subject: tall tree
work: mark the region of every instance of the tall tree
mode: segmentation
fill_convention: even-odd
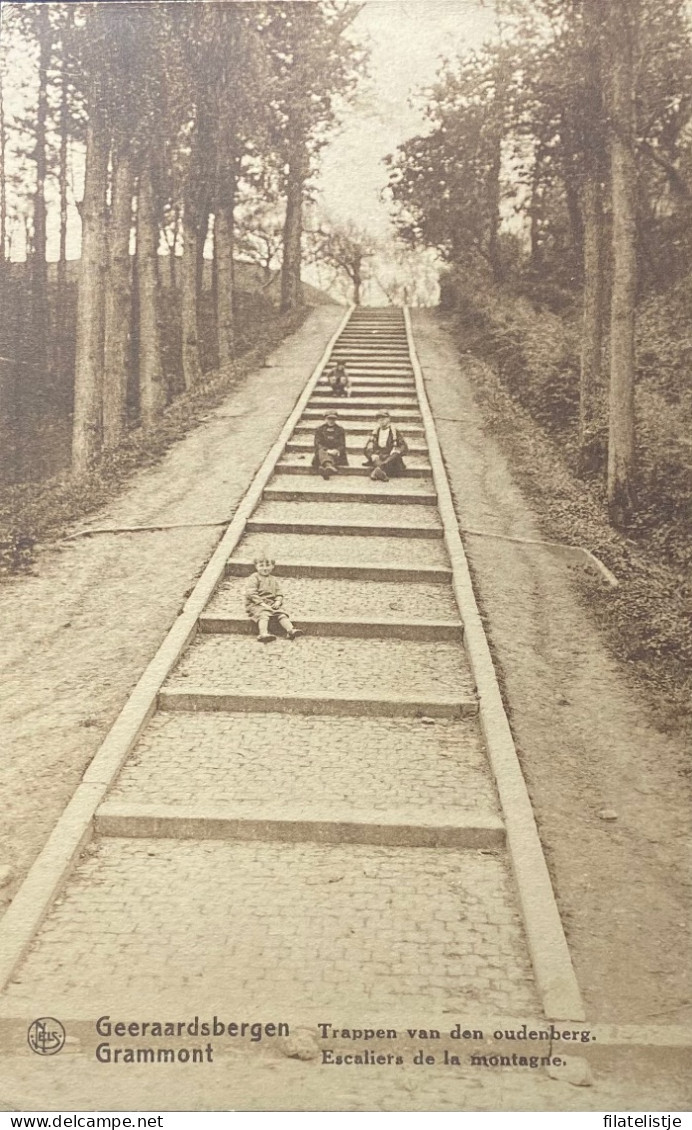
[[[103,251],[107,241],[106,204],[110,142],[106,104],[106,76],[103,63],[107,32],[101,8],[88,9],[85,16],[85,36],[87,43],[85,54],[88,118],[86,146],[84,197],[81,206],[82,232],[77,311],[72,465],[75,475],[85,475],[96,462],[101,451],[102,437],[103,357],[103,327],[106,284]]]
[[[584,154],[582,194],[584,261],[583,320],[580,366],[579,433],[579,465],[582,473],[595,471],[601,468],[600,434],[603,417],[603,378],[602,369],[606,287],[605,267],[606,251],[605,188],[609,181],[607,162],[608,155],[603,92],[604,82],[602,68],[603,53],[601,7],[597,0],[583,0],[583,37],[584,113],[581,135]]]
[[[365,53],[347,33],[361,8],[360,4],[341,5],[333,0],[317,0],[309,4],[286,4],[273,1],[265,5],[267,16],[263,31],[272,62],[271,104],[273,109],[275,149],[284,173],[285,201],[281,287],[282,310],[292,310],[302,303],[301,267],[302,259],[303,205],[314,157],[326,142],[329,131],[337,121],[336,100],[344,100],[352,94],[365,62]]]
[[[32,361],[39,371],[45,373],[49,358],[50,322],[48,296],[47,239],[46,184],[48,163],[47,146],[48,108],[48,84],[52,55],[52,28],[48,6],[38,5],[32,11],[39,55],[38,62],[38,90],[35,135],[36,186],[33,205],[33,254],[31,260],[31,279],[33,332]]]
[[[137,197],[137,243],[136,262],[139,305],[139,372],[140,414],[143,427],[149,429],[155,425],[166,405],[166,390],[162,365],[159,312],[160,294],[157,260],[158,230],[156,219],[152,173],[147,161],[143,161],[140,167]]]
[[[613,280],[611,304],[608,469],[608,504],[611,521],[618,526],[626,525],[634,511],[635,433],[634,397],[635,371],[635,314],[637,290],[637,169],[635,141],[635,55],[640,14],[640,0],[610,0],[607,22],[610,83],[609,102],[613,224]]]
[[[494,281],[502,281],[503,273],[499,237],[502,201],[502,154],[508,131],[507,118],[511,95],[508,83],[512,65],[506,48],[487,48],[443,67],[432,90],[427,112],[433,129],[404,143],[388,161],[390,169],[389,187],[401,236],[413,245],[435,246],[449,261],[458,264],[483,262]]]
[[[350,284],[352,301],[356,306],[361,304],[363,286],[367,279],[367,263],[377,252],[377,244],[372,236],[352,223],[338,225],[322,223],[311,235],[311,254],[314,259],[325,263]]]

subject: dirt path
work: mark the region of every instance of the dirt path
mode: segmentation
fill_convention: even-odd
[[[690,822],[689,780],[681,774],[687,758],[679,741],[654,729],[636,685],[610,655],[572,585],[571,566],[547,551],[499,540],[463,535],[481,607],[486,616],[495,660],[503,679],[512,727],[533,803],[578,976],[592,1020],[681,1025],[692,1018],[689,972],[692,964],[689,855],[685,854]],[[532,511],[516,486],[506,459],[485,426],[455,345],[430,312],[418,311],[413,319],[418,349],[462,528],[541,539]],[[617,820],[604,820],[599,814],[605,810],[617,812]]]
[[[41,847],[133,686],[177,615],[187,593],[223,533],[221,528],[193,528],[131,534],[101,534],[45,548],[38,557],[34,576],[20,577],[0,588],[0,630],[2,641],[0,722],[2,825],[0,832],[0,866],[11,866],[14,880],[0,891],[6,903]],[[299,331],[285,341],[262,368],[250,374],[236,390],[154,468],[141,472],[118,500],[83,524],[83,528],[200,523],[229,519],[345,312],[341,307],[325,306],[314,309]]]

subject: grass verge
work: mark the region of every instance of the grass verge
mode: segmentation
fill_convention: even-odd
[[[657,725],[663,730],[688,733],[692,727],[692,619],[687,582],[682,570],[660,556],[655,545],[622,535],[608,524],[602,492],[595,484],[582,481],[572,472],[564,446],[551,439],[529,411],[512,396],[493,367],[479,356],[478,342],[466,353],[468,345],[453,319],[445,320],[449,332],[455,334],[464,352],[463,362],[471,380],[475,398],[494,437],[500,440],[515,479],[536,510],[538,522],[546,539],[584,546],[597,555],[618,578],[618,588],[613,589],[583,581],[582,600],[605,634],[612,653],[627,665],[649,695]]]

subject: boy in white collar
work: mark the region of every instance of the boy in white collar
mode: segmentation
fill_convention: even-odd
[[[405,439],[391,421],[388,411],[381,411],[377,418],[377,425],[368,439],[364,451],[366,458],[363,466],[372,467],[371,479],[378,481],[388,481],[389,477],[400,475],[404,472],[405,466],[402,456],[406,454],[408,449]]]

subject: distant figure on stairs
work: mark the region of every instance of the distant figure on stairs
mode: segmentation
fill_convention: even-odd
[[[388,412],[384,410],[378,414],[376,426],[368,439],[364,451],[365,457],[364,466],[373,468],[370,477],[377,481],[384,481],[402,474],[405,470],[403,456],[407,454],[408,448],[405,438],[392,422]]]
[[[346,437],[344,429],[337,422],[337,414],[333,411],[328,411],[325,416],[325,423],[315,430],[314,453],[312,464],[313,469],[319,472],[324,479],[329,479],[332,474],[338,473],[338,467],[349,465],[346,450]]]
[[[344,361],[337,361],[335,368],[328,373],[327,377],[331,390],[331,395],[340,397],[344,396],[351,397],[351,387],[350,380]]]

